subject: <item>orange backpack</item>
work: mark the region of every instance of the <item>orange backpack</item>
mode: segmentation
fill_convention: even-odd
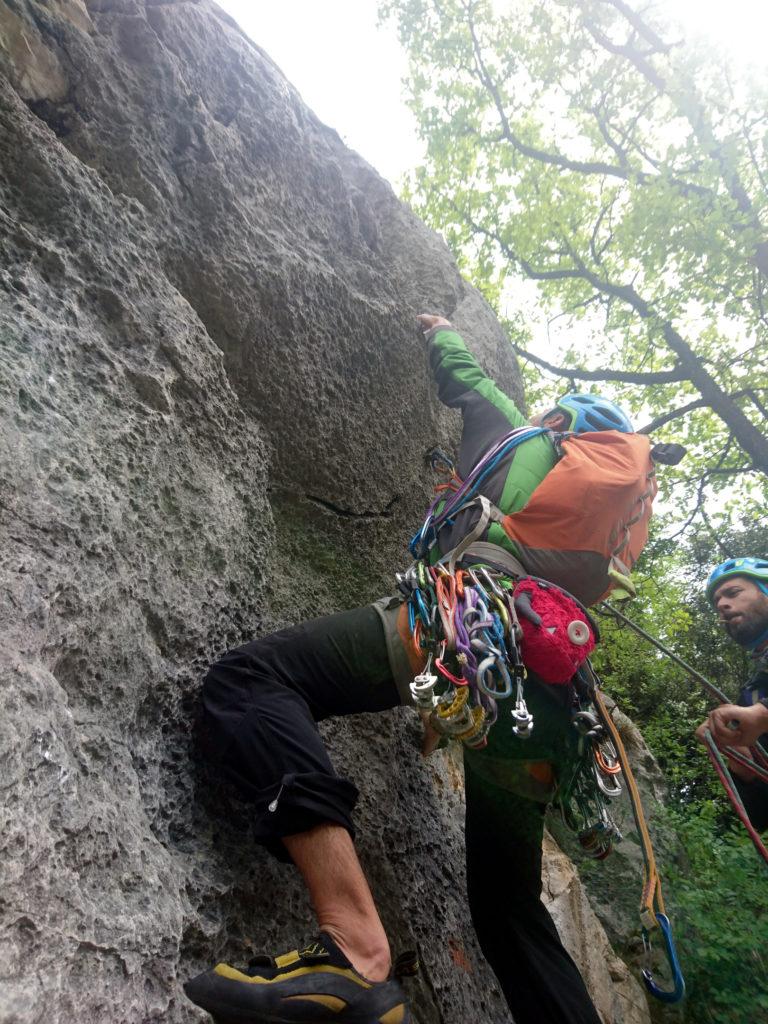
[[[629,573],[647,541],[652,502],[658,490],[648,436],[610,430],[569,435],[562,440],[563,456],[537,487],[523,509],[503,517],[501,523],[506,533],[519,549],[521,560],[530,574],[552,582],[568,591],[585,605],[593,605],[605,597],[617,584],[632,589]]]

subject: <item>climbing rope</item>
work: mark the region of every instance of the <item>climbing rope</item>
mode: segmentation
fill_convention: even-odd
[[[724,757],[714,740],[709,729],[704,729],[704,737],[709,758],[724,788],[735,811],[748,833],[758,853],[768,865],[768,850],[751,822],[745,807],[736,787]],[[753,760],[745,758],[731,748],[726,748],[725,754],[738,760],[754,770],[757,768],[760,775],[764,778],[768,778],[768,772],[757,764],[758,759],[763,756],[753,748]]]
[[[526,426],[515,429],[505,436],[487,452],[473,468],[465,480],[461,481],[454,473],[449,484],[439,486],[437,495],[428,510],[421,528],[410,541],[409,548],[414,558],[420,559],[425,557],[435,542],[440,528],[473,500],[483,480],[520,444],[542,434],[548,433],[547,428]],[[440,452],[438,462],[453,472],[453,465],[444,453]],[[434,452],[431,464],[435,465]]]

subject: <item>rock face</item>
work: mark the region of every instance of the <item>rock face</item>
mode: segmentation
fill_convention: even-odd
[[[548,906],[563,941],[580,969],[588,989],[606,1023],[630,1021],[645,1022],[650,1020],[645,994],[636,977],[616,954],[610,944],[603,927],[592,908],[572,862],[558,846],[549,834],[545,834],[544,846],[543,897]]]
[[[4,1024],[202,1021],[178,983],[218,957],[239,961],[257,948],[289,948],[307,935],[308,906],[292,870],[271,860],[249,840],[248,811],[212,790],[194,758],[192,738],[200,676],[211,658],[253,634],[385,594],[429,494],[425,454],[454,442],[457,420],[436,402],[412,315],[425,308],[449,315],[502,386],[520,400],[519,377],[504,334],[483,299],[463,283],[443,243],[397,201],[388,185],[313,116],[268,57],[208,0],[0,0],[0,395],[0,617],[1,917],[0,1020]],[[337,766],[361,783],[360,851],[396,946],[419,946],[425,971],[412,988],[418,1024],[503,1024],[509,1014],[475,943],[463,894],[460,778],[450,758],[425,767],[416,755],[417,725],[406,711],[326,727]],[[606,1022],[638,1021],[609,993]]]

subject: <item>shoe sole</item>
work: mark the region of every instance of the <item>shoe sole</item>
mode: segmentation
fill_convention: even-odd
[[[184,987],[186,994],[193,1002],[212,1016],[216,1024],[322,1024],[332,1021],[341,1024],[411,1024],[412,1020],[407,1002],[403,997],[402,990],[395,992],[380,991],[372,995],[368,1006],[357,1009],[350,1005],[339,1012],[328,1012],[324,1007],[305,1005],[300,1008],[294,1003],[290,1016],[286,1016],[277,1005],[261,1008],[250,1006],[221,1006],[230,1000],[215,991],[201,991],[198,985],[187,983]],[[307,993],[310,999],[313,993]]]
[[[340,1024],[412,1024],[412,1020],[407,1004],[399,1004],[388,1011],[382,1016],[375,1017],[367,1016],[344,1017],[340,1019]],[[251,1013],[245,1012],[236,1016],[229,1015],[225,1016],[217,1015],[213,1017],[215,1024],[298,1024],[295,1017],[291,1020],[281,1016],[255,1016]],[[326,1017],[325,1021],[338,1020],[338,1017]],[[307,1018],[307,1024],[311,1024]]]

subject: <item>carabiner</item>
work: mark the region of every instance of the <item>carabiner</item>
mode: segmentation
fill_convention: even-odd
[[[593,765],[595,779],[599,788],[604,795],[613,800],[622,794],[623,789],[615,774],[606,774],[601,771],[597,764]]]
[[[418,587],[426,590],[430,582],[430,578],[428,574],[427,569],[422,561],[418,561],[416,564],[416,574]]]
[[[480,581],[474,568],[469,568],[467,571],[472,581],[478,595],[480,597],[484,599],[484,603],[487,604],[490,600],[486,589]]]
[[[667,959],[673,978],[673,988],[670,992],[660,988],[656,983],[650,969],[643,969],[642,974],[645,987],[652,996],[663,1003],[672,1004],[679,1002],[685,996],[685,982],[681,970],[672,934],[671,924],[666,915],[656,911],[655,917],[661,929],[664,941]],[[643,933],[644,944],[647,942],[647,932],[644,928]]]
[[[430,629],[430,614],[427,608],[423,597],[421,593],[420,589],[416,588],[413,592],[412,597],[416,607],[416,611],[426,628]]]
[[[494,602],[498,610],[496,613],[500,619],[502,632],[510,636],[512,625],[507,608],[502,599],[499,598],[494,595]]]
[[[478,688],[484,693],[495,700],[505,699],[512,695],[513,684],[503,660],[495,654],[491,654],[478,665],[476,678]],[[501,677],[503,690],[486,683],[486,675],[495,669]]]
[[[491,593],[501,600],[502,600],[504,595],[495,580],[486,567],[479,567],[477,571],[478,575],[482,574]]]
[[[602,733],[602,727],[597,716],[593,712],[586,710],[580,710],[572,715],[572,723],[581,736],[594,737],[599,737]]]

